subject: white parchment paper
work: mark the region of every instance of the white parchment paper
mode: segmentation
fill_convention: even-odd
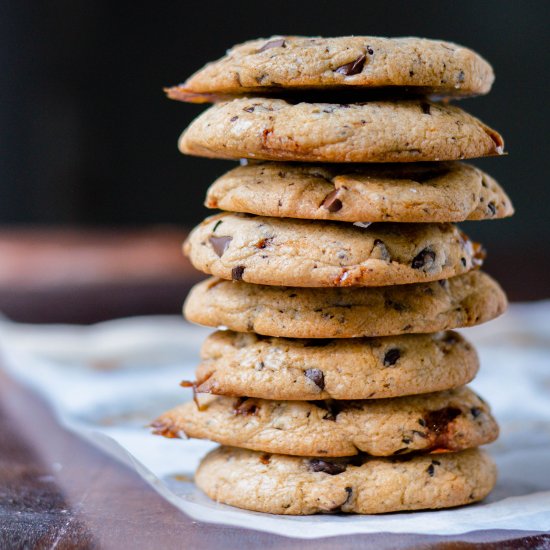
[[[486,325],[465,331],[466,336],[477,346],[482,364],[481,372],[471,386],[490,402],[501,427],[501,438],[487,448],[498,464],[500,475],[496,489],[484,503],[450,510],[389,514],[378,516],[322,515],[303,517],[270,515],[245,511],[213,502],[196,489],[192,481],[194,471],[201,457],[215,445],[209,442],[172,440],[150,435],[147,424],[165,410],[191,397],[190,391],[178,387],[181,379],[192,379],[200,345],[210,330],[190,326],[178,317],[144,317],[106,322],[91,327],[19,325],[5,321],[0,323],[0,341],[4,366],[10,374],[35,390],[50,403],[62,424],[133,468],[162,495],[185,513],[199,521],[220,523],[300,538],[313,538],[344,534],[383,532],[429,534],[458,534],[479,529],[503,529],[550,531],[550,302],[513,305],[505,316]]]

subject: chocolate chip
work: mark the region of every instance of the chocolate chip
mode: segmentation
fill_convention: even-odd
[[[384,366],[388,367],[391,366],[395,365],[398,360],[399,360],[401,356],[401,351],[397,348],[391,348],[385,353],[383,362]]]
[[[261,47],[257,52],[258,53],[264,52],[265,51],[269,49],[280,47],[286,47],[286,43],[284,39],[277,39],[268,42]]]
[[[426,271],[432,268],[435,261],[436,255],[434,251],[428,248],[426,248],[419,252],[413,260],[411,266],[414,269],[419,269],[424,268]]]
[[[336,212],[340,210],[343,205],[341,200],[337,198],[338,192],[339,194],[339,189],[335,189],[326,196],[322,202],[321,206],[325,208],[330,212]]]
[[[361,72],[363,68],[366,58],[367,57],[363,54],[353,61],[350,62],[335,69],[335,72],[347,76],[355,75]]]
[[[442,340],[443,342],[449,344],[457,344],[460,340],[457,334],[452,332],[447,332],[443,335]]]
[[[424,427],[426,426],[426,423],[424,419],[420,418],[421,419],[418,419],[419,426],[420,425]]]
[[[347,465],[345,464],[340,464],[319,459],[309,459],[309,469],[314,472],[322,472],[331,475],[337,475],[345,472]]]
[[[223,220],[218,220],[214,226],[213,229],[213,234],[219,226],[223,223]]]
[[[374,50],[369,46],[367,46],[366,50],[369,55],[373,55],[374,54]]]
[[[255,107],[254,106],[251,106],[243,108],[243,111],[251,113],[255,110]]]
[[[238,281],[242,280],[244,271],[245,271],[245,267],[241,265],[234,267],[231,271],[231,275],[232,279]]]
[[[492,215],[495,215],[496,213],[496,207],[494,202],[489,202],[487,205],[487,207]]]
[[[373,248],[370,255],[373,259],[377,259],[385,261],[391,261],[391,257],[389,252],[384,242],[379,239],[375,239]]]
[[[307,369],[304,373],[307,378],[314,382],[319,389],[322,390],[325,388],[324,372],[319,369],[313,368],[311,369]]]
[[[351,497],[352,493],[352,488],[350,487],[345,487],[346,495],[346,497],[344,501],[340,504],[330,509],[330,512],[334,513],[338,513],[342,512],[342,506],[343,506],[348,503]]]
[[[230,122],[232,122],[236,121],[239,117],[237,116],[233,116],[232,118],[231,116]]]
[[[420,105],[420,107],[423,113],[428,115],[431,114],[431,106],[430,104],[425,102],[421,102]]]
[[[465,74],[463,70],[460,70],[458,73],[457,78],[457,82],[461,83],[464,82]]]
[[[435,472],[435,468],[433,464],[430,464],[426,470],[430,477],[433,477]]]
[[[472,407],[470,410],[471,413],[474,418],[476,418],[480,415],[482,414],[482,409],[481,409],[477,407]]]
[[[317,406],[317,407],[326,411],[326,414],[321,418],[324,420],[335,421],[337,416],[341,411],[341,405],[336,401],[326,401],[320,400],[318,401],[307,401],[311,404]],[[347,405],[349,406],[350,401]]]
[[[223,236],[217,237],[212,235],[209,239],[210,244],[211,244],[214,251],[220,258],[227,249],[229,245],[233,238],[229,236]]]
[[[464,268],[465,266],[466,268],[467,263],[466,258],[462,257],[461,257],[461,262]]]
[[[387,299],[385,302],[385,307],[390,308],[396,310],[394,311],[402,312],[407,310],[407,306],[404,304]],[[408,328],[411,328],[410,325],[407,325]]]

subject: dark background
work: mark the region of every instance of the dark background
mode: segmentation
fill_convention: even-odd
[[[455,41],[477,50],[493,64],[498,79],[488,96],[461,101],[461,106],[504,134],[509,157],[473,161],[496,177],[510,193],[518,212],[512,220],[465,224],[467,233],[483,241],[489,250],[488,271],[515,272],[524,285],[547,289],[550,249],[547,226],[550,205],[549,152],[547,135],[549,42],[548,1],[444,1],[324,2],[320,1],[215,3],[209,2],[137,2],[54,0],[47,2],[21,2],[0,0],[0,66],[2,75],[0,97],[0,223],[111,226],[136,226],[165,223],[191,227],[208,213],[201,205],[207,185],[233,163],[184,157],[176,149],[177,136],[204,107],[165,100],[162,86],[178,83],[208,61],[220,57],[230,45],[251,38],[281,34],[326,35],[368,34],[393,36],[416,35]]]

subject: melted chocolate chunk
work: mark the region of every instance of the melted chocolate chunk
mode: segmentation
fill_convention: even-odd
[[[474,267],[480,267],[483,263],[487,256],[487,252],[485,248],[481,244],[476,242],[472,242],[473,250],[473,254],[472,263]]]
[[[309,459],[309,469],[314,472],[322,472],[331,475],[337,475],[342,473],[346,470],[347,466],[345,463],[343,464],[331,462],[320,459]]]
[[[383,362],[384,366],[388,367],[393,366],[394,366],[401,356],[401,351],[397,348],[392,348],[385,352]]]
[[[258,407],[256,403],[252,400],[247,397],[241,397],[236,400],[233,409],[233,414],[246,416],[251,415],[256,415],[258,411]]]
[[[390,261],[391,257],[389,252],[384,242],[379,239],[375,239],[373,248],[371,252],[371,256],[373,259],[377,259],[385,261]]]
[[[325,387],[324,372],[319,369],[313,368],[311,369],[307,369],[304,373],[307,378],[314,382],[317,387],[322,391]]]
[[[447,428],[448,424],[461,414],[461,410],[456,407],[446,407],[439,410],[431,411],[425,415],[426,426],[432,431],[436,433],[444,432]]]
[[[245,267],[241,265],[234,267],[231,271],[231,275],[232,279],[238,281],[242,280],[244,271],[245,271]]]
[[[430,248],[426,248],[419,252],[413,260],[410,266],[414,269],[419,269],[423,268],[427,270],[430,269],[435,261],[436,255],[434,251],[429,249]]]
[[[271,456],[271,454],[265,453],[261,455],[260,455],[259,459],[261,463],[265,465],[269,464]]]
[[[350,76],[358,74],[362,71],[364,64],[365,64],[366,56],[363,54],[356,59],[335,69],[335,73],[336,72],[345,76]]]
[[[263,249],[270,245],[272,243],[273,239],[273,237],[268,237],[262,239],[255,244],[256,248]]]
[[[335,189],[325,197],[321,205],[321,206],[325,208],[330,212],[337,212],[342,208],[343,204],[341,200],[337,198],[338,192],[339,194],[339,189]]]
[[[433,435],[434,439],[432,447],[434,449],[440,448],[452,450],[452,443],[448,437],[448,426],[453,420],[461,414],[461,409],[454,407],[446,407],[444,408],[427,413],[424,418],[428,429]]]
[[[212,235],[209,239],[210,244],[211,244],[214,251],[220,258],[227,249],[229,245],[233,238],[229,236],[223,236],[217,237]]]
[[[277,39],[268,42],[261,47],[256,53],[260,53],[273,48],[282,47],[286,47],[286,43],[284,39]]]

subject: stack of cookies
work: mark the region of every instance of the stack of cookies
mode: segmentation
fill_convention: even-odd
[[[496,282],[479,270],[485,252],[452,223],[465,221],[503,218],[514,213],[509,199],[492,177],[459,159],[503,154],[502,136],[459,108],[428,97],[452,98],[488,93],[494,77],[490,65],[475,53],[455,44],[416,38],[341,37],[337,38],[277,37],[236,46],[222,59],[206,66],[182,85],[168,89],[169,97],[186,101],[215,102],[182,135],[178,144],[183,153],[226,159],[249,159],[218,179],[209,189],[205,205],[225,211],[207,219],[190,233],[183,249],[197,269],[213,276],[192,289],[184,308],[188,320],[220,329],[205,341],[194,383],[195,400],[167,412],[153,423],[155,432],[164,436],[207,438],[222,445],[204,458],[196,474],[196,484],[212,499],[241,508],[279,514],[308,514],[339,511],[365,514],[456,506],[482,500],[494,486],[497,471],[489,456],[476,448],[497,438],[498,427],[486,402],[466,386],[479,370],[475,349],[453,329],[487,322],[505,311],[506,297]]]

